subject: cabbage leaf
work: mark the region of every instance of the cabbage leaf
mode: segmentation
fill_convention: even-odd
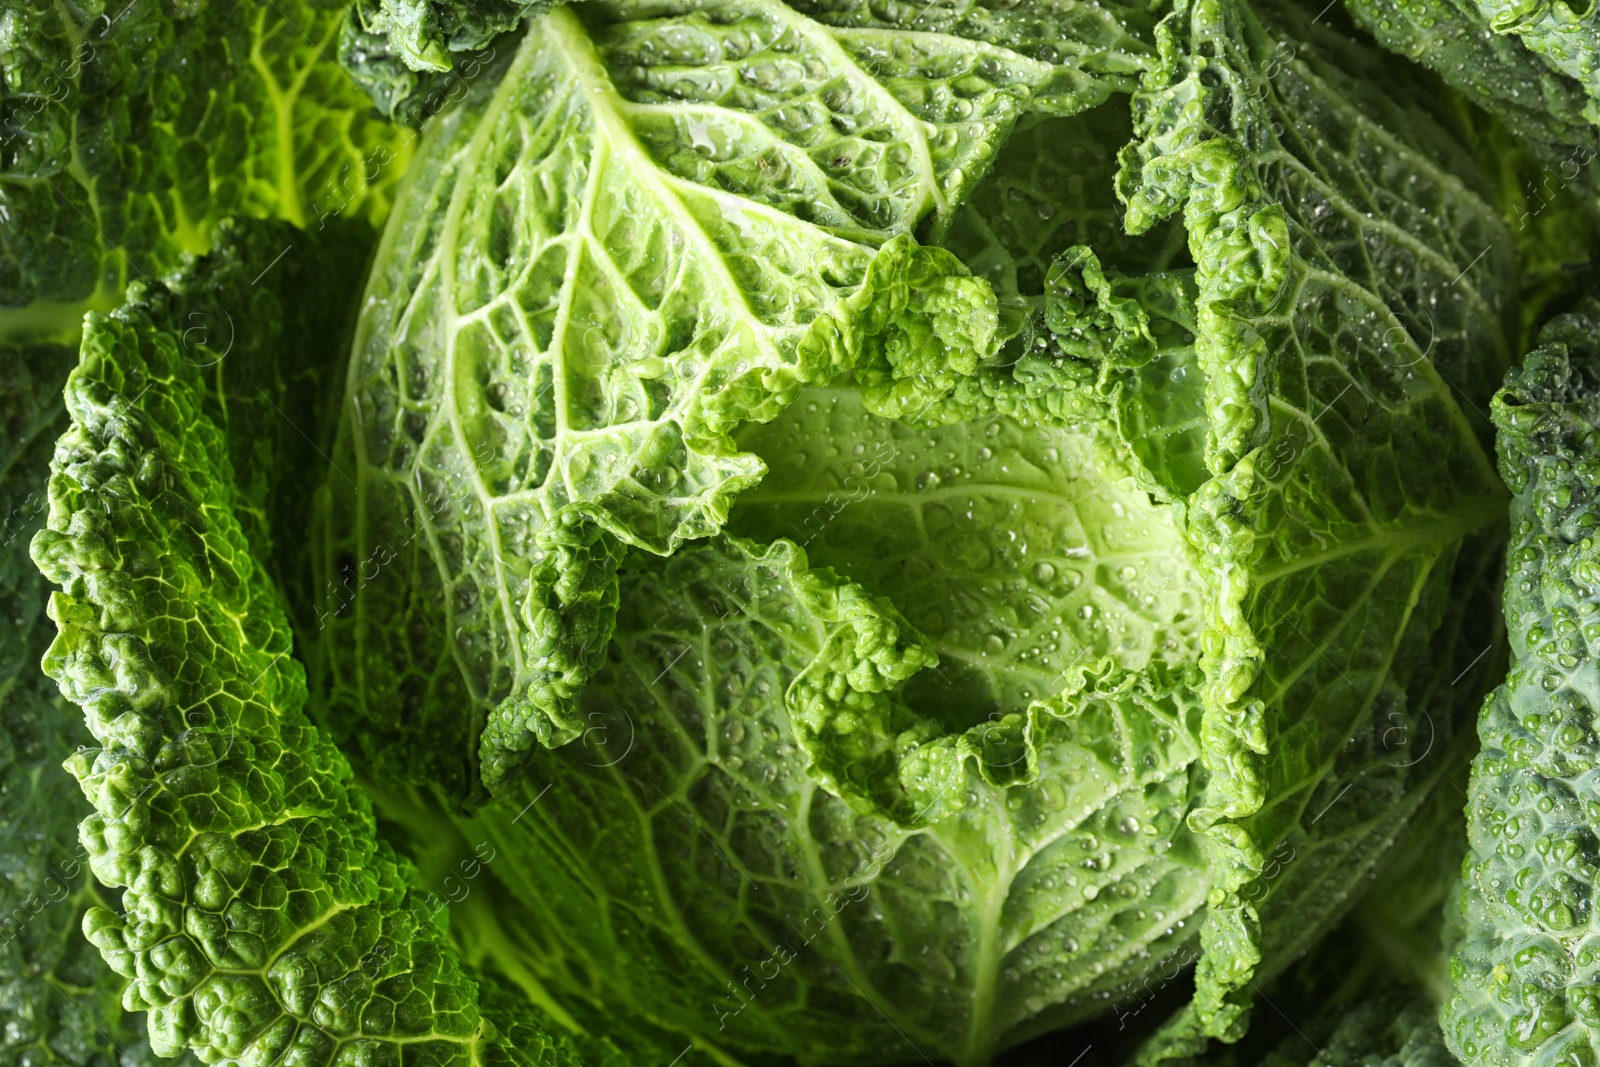
[[[1452,1050],[1466,1061],[1491,1065],[1546,1063],[1593,1056],[1597,1021],[1592,973],[1595,963],[1588,941],[1596,863],[1593,853],[1593,801],[1585,793],[1594,753],[1592,667],[1587,642],[1593,624],[1595,445],[1598,308],[1589,300],[1575,312],[1555,318],[1543,331],[1540,343],[1494,398],[1501,472],[1513,493],[1504,608],[1512,654],[1511,673],[1485,704],[1477,726],[1482,748],[1474,761],[1468,804],[1468,849],[1458,898],[1451,975],[1455,990],[1442,1018]]]
[[[0,516],[0,611],[10,623],[0,633],[0,836],[8,845],[0,866],[0,1009],[7,1021],[0,1038],[0,1058],[16,1063],[155,1067],[141,1019],[121,1012],[121,980],[77,931],[86,908],[106,904],[76,837],[77,820],[88,810],[71,779],[58,765],[89,737],[80,720],[37,666],[53,630],[44,612],[45,583],[27,556],[27,542],[45,520],[49,454],[67,419],[57,397],[74,359],[63,346],[31,345],[0,348],[0,422],[8,448],[0,462]]]
[[[322,663],[338,721],[359,733],[397,704],[416,743],[368,753],[411,780],[435,780],[468,803],[513,778],[533,747],[568,741],[583,732],[575,697],[604,656],[617,605],[616,566],[629,545],[664,555],[723,526],[732,496],[759,479],[763,465],[728,436],[742,423],[773,418],[805,385],[853,372],[874,412],[926,409],[998,349],[996,298],[948,252],[913,238],[941,233],[1023,112],[1074,113],[1129,85],[1149,47],[1100,7],[1022,8],[888,26],[864,9],[812,10],[756,1],[666,9],[638,0],[610,0],[554,11],[533,22],[497,80],[483,80],[466,104],[430,122],[417,170],[379,250],[355,347],[336,462],[352,476],[332,479],[323,613],[339,637]],[[1047,16],[1095,35],[1102,47],[1055,47],[1037,20]]]
[[[281,218],[303,228],[320,227],[329,216],[382,222],[392,189],[409,158],[411,136],[377,119],[361,91],[330,58],[341,19],[340,10],[306,0],[229,0],[175,6],[146,0],[65,4],[20,0],[0,17],[0,283],[0,337],[76,343],[84,310],[117,307],[128,282],[154,279],[212,244],[219,221],[230,215]]]
[[[304,672],[291,653],[291,631],[264,555],[267,526],[257,521],[271,494],[268,466],[252,470],[267,434],[261,411],[238,410],[252,392],[272,408],[273,375],[295,367],[277,354],[338,351],[342,311],[338,254],[313,256],[275,292],[252,282],[262,256],[294,230],[258,224],[223,229],[224,245],[166,284],[135,285],[122,309],[88,317],[80,363],[66,378],[68,425],[51,466],[48,521],[31,546],[40,570],[59,587],[48,609],[60,631],[45,655],[45,670],[83,713],[96,743],[73,752],[66,764],[94,808],[79,828],[90,868],[104,886],[121,889],[120,908],[94,902],[84,914],[85,934],[125,983],[123,1009],[148,1012],[149,1048],[163,1057],[189,1050],[207,1063],[412,1059],[445,1064],[567,1065],[627,1062],[606,1042],[567,1035],[519,995],[481,989],[445,936],[443,904],[418,885],[413,867],[378,838],[369,804],[341,753],[304,717]],[[191,315],[211,316],[231,308],[241,329],[236,351],[202,366],[190,345]],[[327,297],[320,312],[285,313],[285,299],[310,291]],[[208,389],[208,371],[229,386]]]

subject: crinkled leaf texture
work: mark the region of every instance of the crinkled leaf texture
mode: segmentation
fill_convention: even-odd
[[[238,480],[233,455],[250,462],[250,444],[231,441],[207,410],[230,399],[227,389],[210,396],[207,377],[260,384],[265,351],[338,344],[337,319],[282,313],[297,293],[256,287],[257,255],[283,237],[287,228],[246,229],[171,285],[134,286],[129,305],[87,322],[80,361],[66,382],[67,427],[51,465],[48,523],[33,541],[34,560],[59,590],[49,601],[59,632],[45,656],[45,670],[83,713],[95,741],[66,762],[94,809],[79,827],[89,866],[104,886],[121,889],[120,910],[96,904],[83,917],[87,937],[127,984],[122,1007],[149,1013],[150,1048],[167,1057],[188,1048],[208,1063],[421,1061],[434,1063],[574,1064],[574,1048],[516,999],[491,1022],[444,931],[441,903],[416,885],[413,870],[377,838],[371,811],[343,756],[304,716],[305,687],[278,592],[247,533],[269,496],[259,480]],[[232,309],[242,333],[241,369],[197,366],[185,337],[191,313]],[[241,414],[240,434],[261,431],[258,414]],[[327,309],[343,304],[330,285]]]
[[[1266,24],[1234,6],[1206,6],[1167,23],[1159,62],[1138,97],[1125,188],[1139,237],[1117,232],[1106,137],[1127,137],[1127,110],[1019,119],[1015,136],[964,202],[920,225],[993,286],[1001,356],[892,404],[893,373],[858,357],[849,376],[792,376],[758,418],[688,406],[730,439],[722,455],[758,457],[764,480],[728,493],[730,538],[635,540],[601,607],[621,613],[571,708],[566,748],[527,747],[522,778],[462,826],[507,856],[503,901],[474,914],[474,951],[521,962],[560,998],[627,1011],[741,1050],[836,1063],[890,1063],[926,1055],[979,1064],[998,1047],[1131,999],[1196,957],[1195,929],[1207,929],[1199,998],[1164,1046],[1183,1052],[1243,1029],[1241,993],[1335,921],[1461,752],[1459,723],[1493,671],[1492,636],[1445,613],[1453,601],[1489,620],[1505,497],[1485,450],[1484,401],[1505,367],[1515,290],[1505,236],[1478,169],[1444,128],[1382,97],[1396,82],[1369,53],[1277,12]],[[459,520],[449,508],[524,500],[493,479],[538,465],[539,392],[584,368],[555,345],[606,343],[599,388],[568,394],[583,404],[654,402],[637,379],[664,371],[617,278],[656,267],[646,198],[615,229],[620,251],[558,262],[586,285],[549,292],[550,324],[539,347],[513,348],[528,252],[510,281],[438,250],[489,215],[500,190],[528,188],[510,165],[487,168],[494,189],[457,180],[420,230],[389,230],[427,253],[384,258],[453,279],[380,296],[368,321],[397,321],[351,392],[373,456],[359,461],[363,515],[334,499],[335,528],[385,531],[327,553],[355,618],[330,615],[326,657],[342,688],[328,718],[365,738],[379,775],[432,778],[450,803],[471,798],[473,721],[459,712],[517,647],[492,635],[525,606],[525,585],[478,630],[482,574],[530,558],[512,547],[548,522]],[[725,137],[756,126],[706,121],[645,142],[660,180],[698,204]],[[695,47],[714,25],[664,19],[619,38]],[[551,15],[613,49],[610,7]],[[419,330],[457,317],[446,375]],[[475,135],[519,154],[522,144],[493,109]],[[722,171],[726,183],[810,172],[754,163]],[[714,68],[686,85],[746,92]],[[772,210],[758,220],[814,235],[792,216]],[[461,462],[483,440],[499,467]],[[545,82],[523,75],[514,84],[545,100]],[[618,66],[642,85],[656,66]],[[1273,145],[1257,166],[1241,143]],[[654,97],[618,113],[656,115]]]
[[[1469,853],[1463,866],[1451,977],[1456,990],[1443,1018],[1451,1048],[1466,1062],[1495,1066],[1585,1061],[1593,1057],[1600,1031],[1594,940],[1595,810],[1591,780],[1596,757],[1594,664],[1590,643],[1596,627],[1594,587],[1600,571],[1595,551],[1600,455],[1595,436],[1600,414],[1600,307],[1591,302],[1547,325],[1536,348],[1493,400],[1501,472],[1513,492],[1504,610],[1512,649],[1511,673],[1485,703],[1479,721],[1480,752],[1474,761],[1467,808]]]
[[[85,909],[106,903],[77,839],[77,821],[88,809],[61,762],[89,738],[78,717],[37,666],[53,631],[44,612],[46,585],[26,554],[29,538],[44,524],[50,451],[67,418],[59,402],[61,384],[74,362],[72,350],[59,346],[0,346],[0,437],[5,443],[0,476],[0,614],[8,623],[0,632],[0,814],[0,946],[0,1059],[9,1064],[154,1067],[141,1019],[123,1014],[119,997],[125,981],[109,969],[78,931]]]
[[[763,464],[728,437],[740,424],[773,418],[803,385],[853,373],[871,410],[892,415],[930,407],[998,348],[996,296],[948,252],[913,239],[941,233],[1021,113],[1078,111],[1129,85],[1147,47],[1099,7],[1021,8],[930,20],[930,30],[882,22],[867,9],[801,9],[763,0],[662,7],[640,0],[609,0],[557,10],[533,22],[500,73],[477,84],[467,104],[436,118],[379,252],[354,349],[343,429],[334,459],[354,483],[332,476],[324,603],[331,637],[322,656],[337,723],[363,734],[401,705],[408,743],[369,751],[378,764],[413,780],[435,780],[467,803],[509,780],[534,747],[570,741],[584,730],[575,696],[603,658],[617,605],[616,565],[629,545],[662,555],[721,528],[733,496],[759,479]],[[1095,28],[1103,47],[1049,46],[1028,34],[1055,24]]]
[[[1213,876],[1183,818],[1206,794],[1194,722],[1207,586],[1188,549],[1181,510],[1149,499],[1158,478],[1118,442],[1121,412],[1156,418],[1148,368],[1193,368],[1194,311],[1176,277],[1170,305],[1153,301],[1145,325],[1166,345],[1150,362],[1099,382],[1095,365],[1058,358],[1020,361],[1006,376],[979,374],[962,422],[922,425],[870,415],[858,388],[809,388],[772,422],[741,429],[736,439],[771,466],[763,482],[739,495],[729,528],[771,544],[730,543],[764,564],[716,578],[709,549],[683,548],[662,564],[640,554],[622,571],[621,620],[605,665],[585,692],[583,743],[535,755],[526,784],[464,825],[491,836],[514,865],[505,885],[514,902],[477,935],[534,967],[562,992],[616,1004],[730,1043],[836,1062],[895,1062],[924,1054],[978,1063],[995,1047],[1151,993],[1198,956],[1192,941]],[[1461,751],[1456,725],[1485,678],[1479,653],[1493,638],[1470,620],[1492,620],[1499,541],[1491,508],[1449,577],[1421,594],[1382,691],[1369,703],[1341,702],[1323,758],[1283,791],[1295,817],[1256,827],[1268,858],[1243,898],[1260,906],[1270,966],[1287,960],[1339,914]],[[803,685],[837,632],[857,651],[882,622],[848,625],[790,592],[826,565],[874,598],[849,597],[874,617],[893,609],[938,656],[866,713],[848,679],[883,677],[868,667],[836,666],[826,702]],[[1070,162],[1076,129],[1064,120],[1049,133]],[[786,538],[804,543],[809,566],[798,569]],[[1023,144],[1016,166],[1035,167],[1033,142]],[[1183,717],[1159,709],[1150,695],[1179,702]],[[1447,597],[1469,609],[1443,624]],[[986,224],[1001,232],[1011,223],[992,211]]]
[[[536,753],[529,782],[462,826],[493,841],[506,865],[499,875],[515,897],[476,933],[485,950],[523,961],[568,995],[594,997],[734,1047],[782,1051],[816,1063],[894,1063],[924,1055],[982,1064],[1006,1032],[1070,993],[1079,1016],[1097,1009],[1118,974],[1145,951],[1164,958],[1190,937],[1180,917],[1198,907],[1207,880],[1182,818],[1190,803],[1198,710],[1190,685],[1160,669],[1130,673],[1108,658],[1077,674],[1064,698],[945,733],[883,690],[897,660],[861,635],[898,630],[901,661],[916,648],[891,609],[826,569],[811,568],[799,547],[718,537],[661,560],[637,553],[622,571],[622,615],[608,660],[582,698],[588,731],[580,744]],[[897,821],[878,807],[892,793],[895,750],[914,752],[918,774],[900,773],[924,807]]]
[[[1438,1005],[1449,992],[1441,930],[1446,917],[1443,905],[1458,880],[1465,839],[1460,787],[1466,783],[1470,759],[1453,760],[1447,787],[1435,790],[1416,817],[1421,825],[1396,860],[1378,875],[1340,925],[1271,978],[1261,977],[1261,996],[1273,1009],[1258,1012],[1248,1033],[1237,1043],[1212,1045],[1205,1054],[1188,1062],[1199,1067],[1458,1067],[1440,1029]],[[1491,631],[1499,625],[1492,606],[1477,617]],[[1470,731],[1461,731],[1454,743],[1459,749],[1472,739]]]
[[[120,302],[125,284],[175,268],[184,254],[210,248],[218,221],[232,214],[282,218],[309,229],[331,215],[381,222],[410,151],[410,135],[375,118],[364,96],[329,59],[342,16],[340,10],[312,0],[215,0],[201,4],[18,1],[0,18],[0,241],[0,337],[47,337],[75,344],[84,308],[110,309]]]
[[[1600,197],[1594,160],[1600,152],[1600,131],[1591,119],[1596,107],[1591,88],[1556,69],[1524,41],[1516,24],[1491,20],[1509,5],[1468,0],[1347,0],[1345,7],[1353,21],[1385,47],[1424,65],[1457,92],[1441,93],[1438,86],[1422,80],[1409,95],[1444,121],[1469,125],[1468,137],[1498,188],[1496,199],[1511,229],[1523,279],[1523,331],[1515,350],[1525,352],[1535,344],[1537,330],[1549,316],[1547,305],[1569,293],[1574,272],[1591,260]],[[1521,7],[1535,21],[1564,21],[1571,11],[1565,3],[1547,5],[1552,18],[1541,18],[1542,6]],[[1487,116],[1460,105],[1463,100],[1483,109]]]
[[[1440,627],[1448,606],[1488,582],[1505,497],[1488,455],[1484,400],[1507,364],[1516,308],[1510,241],[1476,165],[1447,132],[1403,99],[1404,74],[1293,8],[1209,0],[1180,7],[1162,27],[1161,61],[1134,99],[1138,137],[1124,152],[1120,187],[1134,232],[1181,209],[1196,270],[1197,361],[1204,378],[1204,463],[1211,477],[1187,498],[1187,534],[1207,577],[1203,758],[1211,779],[1190,824],[1209,840],[1217,879],[1210,896],[1192,1007],[1158,1045],[1167,1051],[1207,1035],[1235,1039],[1244,1028],[1251,976],[1291,953],[1341,907],[1368,866],[1378,861],[1444,766],[1473,676],[1456,674],[1487,659]],[[1299,843],[1323,841],[1333,821],[1338,849],[1301,861]],[[1428,760],[1389,752],[1397,735],[1418,746],[1433,731]]]
[[[480,776],[504,794],[461,824],[507,857],[496,908],[474,911],[472,951],[523,967],[561,999],[625,1012],[741,1050],[833,1063],[889,1063],[929,1055],[977,1065],[1005,1044],[1105,1009],[1203,948],[1197,998],[1160,1050],[1186,1052],[1243,1030],[1246,991],[1334,922],[1462,752],[1460,723],[1498,662],[1481,627],[1446,618],[1448,604],[1491,604],[1505,498],[1487,451],[1486,399],[1504,372],[1517,313],[1511,245],[1480,170],[1449,129],[1389,98],[1410,84],[1373,54],[1287,10],[1196,4],[1166,22],[1138,94],[1121,189],[1136,236],[1117,232],[1105,139],[1127,112],[1069,113],[1128,83],[1105,73],[1063,104],[1039,86],[1079,85],[1085,68],[1031,50],[1004,11],[929,15],[955,31],[933,36],[882,27],[873,9],[673,8],[591,3],[545,15],[474,106],[442,115],[385,241],[356,347],[337,463],[357,485],[330,476],[322,670],[330,680],[327,721],[360,741],[379,778],[429,782],[457,809],[478,803]]]
[[[1578,19],[1566,4],[1521,5],[1517,15],[1507,17],[1514,5],[1495,0],[1437,0],[1406,4],[1390,0],[1347,0],[1345,5],[1354,19],[1383,45],[1433,69],[1466,98],[1496,116],[1549,163],[1575,158],[1578,162],[1554,175],[1561,185],[1578,179],[1580,186],[1593,189],[1591,177],[1581,174],[1600,142],[1594,123],[1596,84],[1593,70],[1576,74],[1567,61],[1594,47],[1591,18]],[[1534,43],[1541,36],[1549,48]]]
[[[561,0],[358,0],[348,8],[338,44],[339,62],[350,78],[368,94],[379,111],[393,121],[415,128],[460,98],[468,86],[489,68],[508,41],[496,39],[513,31],[525,18],[534,17],[557,5]]]
[[[1494,113],[1504,117],[1512,129],[1544,152],[1550,162],[1563,156],[1582,161],[1560,176],[1565,183],[1575,180],[1593,196],[1594,180],[1587,167],[1600,143],[1595,127],[1600,124],[1600,28],[1594,8],[1548,0],[1435,0],[1407,7],[1384,0],[1352,0],[1350,8],[1387,45],[1417,56]]]

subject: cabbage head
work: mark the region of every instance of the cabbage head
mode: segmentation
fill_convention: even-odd
[[[589,0],[533,18],[461,104],[429,121],[368,280],[319,519],[319,606],[308,630],[314,703],[420,854],[492,848],[494,876],[451,913],[462,948],[572,1017],[628,1015],[704,1048],[811,1063],[985,1062],[1001,1047],[1113,1008],[1128,1018],[1193,965],[1193,997],[1150,1046],[1155,1057],[1242,1033],[1253,989],[1337,921],[1471,743],[1470,716],[1499,669],[1497,579],[1507,497],[1495,470],[1487,402],[1510,363],[1523,312],[1510,237],[1466,122],[1406,72],[1292,7],[1235,0],[1182,4],[1158,24],[1142,6],[1025,1],[960,8],[837,0]]]

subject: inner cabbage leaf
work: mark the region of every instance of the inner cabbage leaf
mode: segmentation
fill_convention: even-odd
[[[853,689],[869,662],[856,634],[895,618],[785,539],[764,546],[721,536],[660,561],[639,553],[622,569],[622,613],[607,661],[582,696],[587,733],[579,744],[536,753],[526,783],[461,826],[468,836],[486,835],[507,859],[501,900],[474,913],[464,935],[491,956],[522,960],[556,993],[640,1013],[736,1050],[766,1050],[828,1063],[894,1063],[928,1055],[977,1065],[1047,1007],[1078,1018],[1102,1009],[1119,977],[1144,958],[1171,958],[1192,935],[1185,922],[1209,888],[1201,853],[1182,819],[1191,802],[1199,709],[1191,680],[1158,668],[1139,675],[1105,661],[1075,675],[1070,703],[1037,708],[1018,735],[1014,716],[980,721],[946,741],[968,753],[938,782],[941,817],[896,821],[823,785],[805,755],[814,688]],[[892,692],[882,703],[914,741],[921,718]]]
[[[643,0],[609,0],[556,10],[532,22],[514,54],[463,106],[431,121],[417,166],[377,257],[355,346],[336,462],[352,480],[331,477],[324,610],[332,636],[322,663],[339,721],[358,733],[398,704],[409,735],[428,742],[369,753],[407,777],[438,781],[468,800],[510,778],[533,747],[569,741],[583,731],[575,696],[604,656],[617,605],[616,566],[629,545],[663,555],[721,528],[733,495],[759,480],[763,464],[728,436],[742,423],[770,419],[805,385],[851,372],[878,413],[925,409],[994,354],[1001,338],[994,293],[947,251],[915,240],[938,235],[984,173],[1020,114],[1077,112],[1130,85],[1150,46],[1122,26],[1119,11],[1075,3],[916,18],[910,9],[798,8],[764,0],[662,5]],[[1048,43],[1042,24],[1094,35],[1087,45]]]
[[[910,705],[958,730],[1056,695],[1070,673],[1109,657],[1129,672],[1157,665],[1173,670],[1198,660],[1204,589],[1188,555],[1179,516],[1170,505],[1154,505],[1129,475],[1097,466],[1095,436],[1078,428],[991,412],[967,422],[925,429],[865,412],[858,389],[809,389],[775,421],[742,432],[739,444],[764,458],[771,468],[760,485],[742,494],[729,521],[733,532],[765,541],[786,537],[805,547],[813,565],[830,566],[896,606],[938,654],[938,668],[921,671],[903,693]]]
[[[1489,459],[1486,399],[1507,364],[1519,314],[1510,242],[1478,163],[1450,129],[1396,99],[1410,77],[1292,9],[1227,3],[1186,7],[1161,25],[1120,157],[1121,233],[1104,139],[1129,113],[1040,114],[1038,89],[1013,97],[993,137],[1017,131],[945,206],[902,185],[904,213],[883,224],[831,184],[806,219],[785,181],[821,161],[738,114],[698,126],[705,92],[736,102],[755,91],[692,49],[772,23],[726,7],[676,13],[588,3],[544,17],[485,100],[481,125],[444,115],[422,173],[390,227],[358,341],[341,452],[355,487],[330,477],[323,663],[333,696],[325,719],[360,740],[378,778],[432,782],[446,807],[478,804],[480,774],[504,794],[459,825],[492,838],[517,869],[461,935],[565,1001],[629,1013],[737,1050],[866,1064],[937,1054],[975,1065],[1008,1043],[1137,997],[1152,973],[1199,956],[1196,999],[1150,1051],[1183,1055],[1242,1032],[1249,990],[1335,921],[1463,752],[1460,725],[1498,660],[1446,606],[1491,604],[1505,495]],[[709,273],[646,303],[634,275],[682,231],[685,270],[700,270],[689,240],[729,241],[732,218],[742,243],[781,232],[730,290]],[[791,358],[775,359],[758,302],[775,248],[805,248],[812,311]],[[793,46],[827,72],[841,42],[886,42],[878,8],[785,16],[815,37]],[[557,225],[532,219],[564,152],[584,160]],[[880,315],[874,271],[905,260],[930,268]],[[693,297],[695,330],[673,335],[656,309]],[[586,56],[595,104],[555,91]],[[844,356],[806,370],[818,322]],[[673,448],[627,451],[624,429],[641,425]],[[720,155],[734,137],[763,137],[776,154]],[[720,210],[680,232],[684,212],[710,198]],[[560,287],[538,281],[538,255],[559,266]],[[876,69],[894,93],[927,88]],[[877,62],[925,60],[910,44]],[[909,296],[962,293],[931,308]]]

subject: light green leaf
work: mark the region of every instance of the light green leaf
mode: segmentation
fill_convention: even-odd
[[[1182,209],[1197,270],[1197,357],[1205,379],[1206,461],[1213,477],[1188,500],[1188,533],[1214,594],[1206,606],[1204,754],[1212,779],[1191,824],[1212,842],[1217,877],[1203,934],[1195,1003],[1180,1028],[1231,1039],[1242,1033],[1251,978],[1263,958],[1262,912],[1255,903],[1281,849],[1342,793],[1351,738],[1377,740],[1390,711],[1414,728],[1426,708],[1412,703],[1416,682],[1439,671],[1426,646],[1441,622],[1464,541],[1479,530],[1491,537],[1505,500],[1487,453],[1484,398],[1509,360],[1515,313],[1510,241],[1470,156],[1425,114],[1386,95],[1383,62],[1292,8],[1205,2],[1181,7],[1164,26],[1163,65],[1135,99],[1139,138],[1124,153],[1120,185],[1133,231]],[[1393,833],[1379,789],[1345,814],[1372,836],[1353,853],[1374,863]],[[1333,918],[1346,894],[1330,883],[1296,903],[1298,936]],[[1343,861],[1335,869],[1353,886],[1361,866]],[[1453,732],[1456,716],[1434,718],[1442,739]]]
[[[734,532],[763,539],[787,537],[805,546],[813,564],[832,567],[898,608],[938,654],[938,670],[923,670],[902,694],[912,706],[956,731],[1027,707],[1061,692],[1070,673],[1108,658],[1134,673],[1158,663],[1173,671],[1197,660],[1204,591],[1190,560],[1179,516],[1171,506],[1154,505],[1125,472],[1097,466],[1095,433],[990,410],[964,423],[922,428],[870,415],[857,388],[810,389],[773,422],[745,430],[738,442],[771,465],[764,482],[742,495],[730,520]]]
[[[823,706],[810,682],[825,670],[834,674],[833,707],[856,707],[841,691],[869,695],[873,661],[852,635],[886,615],[787,540],[764,546],[717,537],[661,560],[636,552],[621,572],[621,614],[608,659],[582,697],[587,733],[573,746],[536,752],[526,783],[461,826],[496,847],[505,896],[480,916],[475,942],[492,958],[519,961],[560,995],[629,1011],[727,1046],[836,1063],[899,1062],[922,1054],[977,1065],[1020,1034],[1095,1012],[1143,953],[1167,960],[1191,938],[1185,922],[1206,892],[1195,842],[1181,821],[1191,794],[1198,706],[1180,679],[1161,668],[1134,675],[1106,662],[1078,674],[1070,699],[950,731],[889,694],[888,711],[910,758],[961,753],[920,782],[943,810],[896,822],[854,800],[849,775],[825,788],[818,780],[836,767],[808,729]],[[1019,745],[1011,726],[1025,717],[1027,733]]]
[[[1029,38],[1032,7],[962,19],[929,12],[927,31],[906,10],[796,9],[764,0],[667,10],[639,0],[558,9],[533,23],[500,78],[430,125],[417,172],[381,246],[356,344],[338,463],[351,467],[355,490],[334,478],[327,566],[331,635],[322,658],[338,721],[359,734],[403,704],[411,735],[428,741],[368,753],[403,776],[436,780],[469,800],[510,778],[532,748],[577,737],[576,695],[603,657],[616,605],[615,565],[627,545],[662,554],[720,529],[733,496],[759,479],[763,466],[728,437],[740,424],[773,418],[803,386],[853,372],[872,411],[891,414],[925,409],[992,356],[999,342],[995,295],[945,250],[917,245],[912,234],[937,235],[984,172],[1019,114],[1081,110],[1127,83],[1148,47],[1118,30],[1094,47]],[[1064,26],[1116,27],[1106,12],[1069,3],[1054,12]]]
[[[95,809],[79,827],[90,867],[103,886],[121,889],[121,910],[93,905],[84,918],[85,932],[113,970],[129,980],[121,1005],[149,1013],[150,1047],[161,1056],[191,1050],[207,1063],[385,1061],[403,1056],[443,1064],[574,1065],[573,1050],[532,1008],[509,1007],[492,1021],[480,1010],[476,986],[445,937],[441,903],[416,885],[412,868],[377,838],[371,811],[344,758],[304,717],[305,688],[278,593],[241,521],[271,495],[258,477],[239,482],[229,452],[250,457],[249,444],[227,438],[206,410],[231,399],[226,388],[211,396],[187,338],[192,315],[232,309],[243,332],[238,370],[223,357],[208,364],[220,382],[262,381],[264,352],[336,343],[339,301],[331,290],[324,312],[280,315],[287,292],[257,289],[255,255],[275,245],[287,228],[229,230],[229,245],[166,285],[136,286],[131,303],[109,316],[90,316],[80,363],[67,380],[68,426],[51,465],[49,523],[34,539],[33,554],[45,576],[63,588],[49,602],[60,632],[45,655],[45,670],[83,711],[96,744],[74,752],[67,765]],[[236,410],[241,434],[258,423]]]

